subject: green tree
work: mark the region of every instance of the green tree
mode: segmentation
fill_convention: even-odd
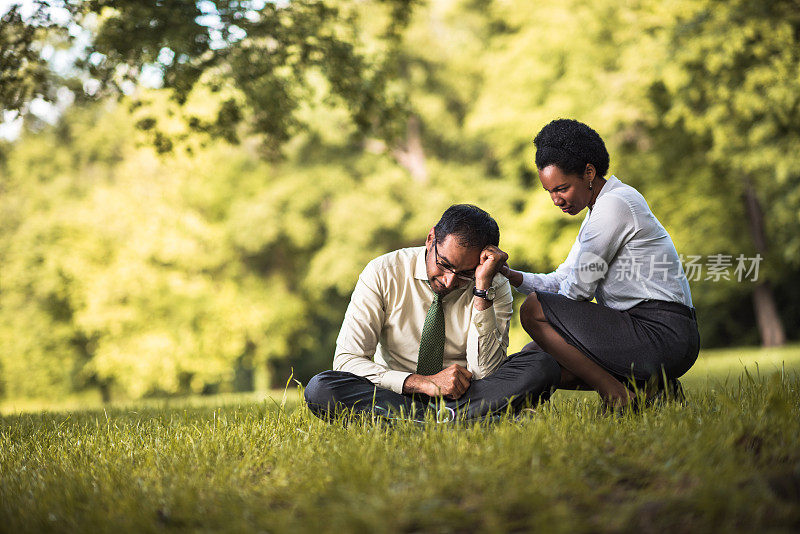
[[[115,392],[134,397],[158,393],[200,392],[217,388],[231,388],[238,367],[266,370],[269,359],[285,357],[303,324],[305,305],[278,270],[261,275],[239,259],[226,223],[227,193],[246,194],[253,184],[263,187],[265,167],[254,166],[247,154],[232,158],[229,145],[212,144],[190,156],[161,158],[147,145],[138,144],[133,118],[122,105],[110,109],[74,109],[57,127],[23,139],[9,155],[2,177],[2,234],[3,276],[1,282],[0,361],[7,396],[39,396],[99,385],[108,397]],[[282,303],[279,308],[268,304],[274,300]]]
[[[31,3],[31,13],[23,17],[20,4],[12,4],[0,17],[0,110],[26,113],[30,101],[39,98],[48,101],[54,101],[59,87],[63,86],[66,81],[52,70],[43,54],[45,48],[64,47],[72,41],[65,27],[54,22],[51,17],[46,2],[35,1]]]
[[[800,176],[798,172],[800,139],[800,41],[800,12],[795,1],[756,2],[748,0],[720,3],[693,0],[667,4],[644,3],[655,15],[643,30],[652,37],[651,47],[658,52],[643,63],[640,80],[653,110],[644,124],[652,137],[662,143],[668,135],[671,146],[663,151],[662,169],[667,170],[673,157],[695,162],[675,177],[676,181],[703,194],[716,196],[722,202],[719,211],[713,212],[729,241],[726,249],[732,253],[760,254],[765,259],[761,278],[752,291],[752,301],[762,343],[767,346],[782,344],[787,339],[771,286],[794,274],[800,266],[797,209],[800,192]],[[686,181],[701,181],[714,185],[703,193]],[[686,151],[676,155],[677,146]]]
[[[658,217],[667,225],[680,252],[690,255],[730,254],[763,255],[760,283],[693,282],[704,338],[718,344],[748,331],[753,318],[741,310],[742,297],[752,295],[754,313],[764,345],[783,343],[780,315],[771,295],[770,283],[792,288],[798,262],[796,205],[798,197],[796,166],[798,110],[798,55],[796,2],[736,2],[724,4],[699,0],[665,4],[654,2],[537,3],[507,2],[494,4],[493,15],[509,30],[493,39],[485,60],[486,84],[467,124],[486,137],[506,174],[527,185],[533,183],[530,140],[537,130],[554,117],[569,116],[593,125],[606,140],[612,155],[612,171],[644,192]],[[533,196],[512,228],[512,251],[523,263],[541,270],[557,264],[576,228],[557,214],[542,213],[547,202]],[[546,244],[531,243],[530,237],[516,230],[536,227]],[[764,199],[769,199],[769,216],[763,214]],[[770,249],[770,235],[782,248]]]
[[[330,365],[334,342],[357,274],[370,259],[391,249],[419,244],[442,211],[453,202],[471,202],[486,208],[501,224],[501,243],[517,266],[541,272],[555,267],[566,255],[580,222],[555,211],[535,178],[531,138],[546,122],[563,115],[591,123],[609,143],[613,172],[642,191],[683,254],[763,253],[763,272],[778,291],[777,311],[791,318],[790,296],[798,291],[797,172],[797,20],[786,1],[762,6],[741,0],[724,9],[714,2],[687,0],[666,5],[654,2],[502,2],[306,1],[254,6],[234,1],[144,3],[100,0],[66,5],[76,22],[93,35],[75,76],[100,81],[94,104],[81,97],[55,126],[25,133],[19,141],[4,146],[0,169],[0,369],[5,396],[53,395],[98,386],[107,397],[223,391],[284,384],[291,371],[302,380]],[[692,285],[705,344],[755,341],[751,301],[754,285],[700,280]],[[51,30],[17,15],[15,30],[35,29],[16,50],[45,70],[40,51]],[[44,83],[34,76],[22,77],[30,91],[15,93],[21,112]],[[155,67],[162,72],[164,88],[148,90],[134,84]],[[514,323],[511,349],[521,346],[528,336]],[[20,62],[2,72],[19,72]]]

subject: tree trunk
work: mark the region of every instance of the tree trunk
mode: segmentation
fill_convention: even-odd
[[[106,404],[111,402],[111,389],[109,383],[103,380],[99,385],[99,389],[101,396],[102,403]]]
[[[754,310],[762,344],[765,347],[779,346],[785,344],[786,339],[784,327],[777,309],[772,289],[768,282],[762,281],[756,285],[753,295]],[[745,202],[748,219],[748,223],[756,250],[763,257],[767,257],[767,245],[763,214],[760,203],[750,180],[745,178]]]
[[[767,282],[757,283],[753,296],[754,309],[763,347],[768,347],[781,346],[786,342],[785,334],[781,318],[778,313],[774,298],[772,289]]]
[[[428,179],[424,150],[422,145],[421,128],[419,118],[414,115],[408,118],[406,140],[403,146],[392,149],[392,154],[401,166],[405,168],[417,182],[426,183]]]

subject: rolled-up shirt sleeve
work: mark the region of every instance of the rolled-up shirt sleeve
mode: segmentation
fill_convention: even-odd
[[[474,379],[479,379],[492,374],[506,358],[509,339],[509,325],[513,310],[513,297],[510,284],[506,278],[501,275],[496,275],[492,285],[496,292],[492,306],[484,310],[472,310],[472,317],[467,339],[467,369],[472,372]]]
[[[387,369],[373,360],[385,318],[385,308],[382,295],[381,282],[375,261],[369,263],[361,274],[351,297],[337,341],[333,365],[333,370],[349,372],[368,379],[377,386],[401,393],[405,380],[411,373]]]

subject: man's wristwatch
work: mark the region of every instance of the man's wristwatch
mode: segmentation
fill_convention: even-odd
[[[488,289],[484,290],[473,288],[473,295],[484,299],[489,301],[493,301],[495,297],[496,291],[494,287],[489,287]]]

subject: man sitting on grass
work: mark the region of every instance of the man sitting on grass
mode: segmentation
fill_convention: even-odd
[[[549,396],[550,388],[560,383],[560,368],[553,358],[540,350],[528,350],[505,358],[513,300],[508,280],[497,273],[508,257],[499,247],[499,228],[488,213],[472,205],[454,205],[447,209],[440,220],[427,236],[425,246],[401,249],[376,258],[368,264],[360,276],[350,301],[338,339],[332,371],[323,372],[312,378],[305,390],[306,402],[315,415],[325,419],[344,409],[395,417],[402,415],[419,418],[429,409],[437,410],[437,421],[450,421],[456,414],[469,420],[504,411],[510,406],[515,413],[529,401],[536,402]]]

